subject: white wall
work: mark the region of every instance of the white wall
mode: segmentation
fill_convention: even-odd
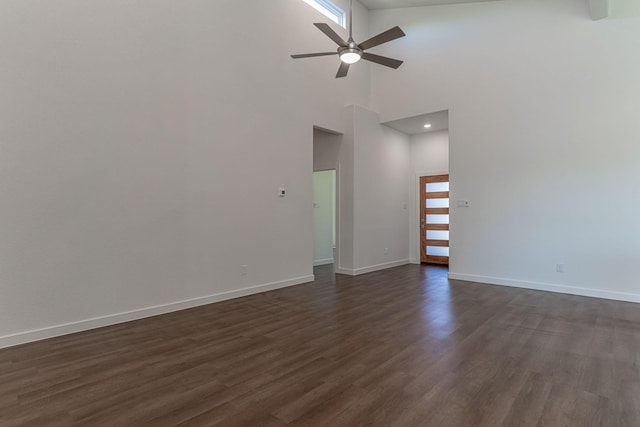
[[[335,178],[336,174],[335,170],[322,171],[314,172],[313,177],[314,210],[313,221],[313,228],[314,250],[313,254],[314,265],[321,265],[333,263],[334,232],[335,214],[335,188],[336,182]]]
[[[339,273],[352,274],[354,262],[354,178],[355,174],[354,165],[354,106],[348,106],[343,109],[344,131],[340,144],[337,173],[337,208],[336,229],[337,235],[335,271]]]
[[[420,241],[419,237],[421,232],[419,221],[420,215],[419,211],[420,207],[419,176],[445,174],[449,172],[449,135],[448,131],[429,132],[410,136],[410,152],[412,179],[411,183],[410,216],[410,237],[409,241],[410,253],[410,258],[412,263],[420,263]]]
[[[640,122],[637,115],[640,96],[640,18],[592,21],[582,0],[514,0],[451,6],[372,11],[371,32],[379,31],[393,23],[401,26],[408,36],[379,51],[404,59],[406,63],[395,73],[376,67],[372,68],[372,104],[385,121],[432,111],[450,109],[450,173],[453,199],[470,199],[471,208],[453,208],[451,217],[452,277],[640,301],[640,264],[638,257],[640,202],[635,196],[640,180]],[[565,263],[565,273],[555,273],[555,263]]]
[[[0,346],[129,319],[303,281],[312,278],[312,153],[313,125],[345,133],[339,154],[341,266],[352,274],[408,260],[408,204],[412,178],[408,138],[381,126],[375,113],[351,103],[378,110],[383,121],[449,108],[453,197],[471,199],[471,208],[452,211],[452,273],[457,277],[640,300],[637,282],[640,270],[634,242],[640,241],[640,204],[634,196],[640,181],[637,108],[640,93],[639,18],[592,21],[582,0],[537,1],[527,0],[367,12],[356,4],[356,38],[363,39],[398,23],[409,35],[375,50],[407,61],[398,71],[359,62],[347,79],[334,79],[338,61],[330,57],[293,61],[288,55],[335,48],[311,23],[327,20],[301,1],[238,2],[111,1],[103,3],[62,0],[51,3],[8,0],[0,7],[0,76]],[[555,263],[565,262],[566,273],[555,273]],[[279,186],[287,187],[287,198],[276,197]],[[230,41],[252,49],[230,49]],[[249,274],[239,274],[244,263]]]
[[[408,207],[409,199],[410,165],[409,136],[381,124],[377,114],[364,108],[353,106],[354,168],[354,257],[353,268],[356,275],[361,273],[393,265],[405,264],[409,262],[409,231],[408,227],[409,215]]]
[[[343,135],[330,133],[316,129],[313,130],[313,171],[320,171],[332,169],[338,169],[340,158],[340,151]]]
[[[611,17],[616,18],[636,17],[640,16],[640,3],[636,0],[613,0],[609,2],[609,11]]]
[[[445,131],[430,132],[410,136],[410,148],[411,168],[414,173],[423,173],[430,174],[447,172],[449,165],[449,133],[446,129]]]
[[[341,131],[346,103],[368,104],[368,64],[357,64],[349,79],[335,79],[337,58],[292,61],[289,54],[334,49],[332,42],[311,25],[326,18],[299,0],[178,2],[162,0],[92,2],[65,0],[50,2],[1,1],[0,6],[0,177],[0,346],[129,319],[312,279],[312,125]],[[360,13],[358,32],[367,34],[366,13]],[[277,197],[279,186],[287,187],[287,198]],[[244,263],[249,274],[239,274]]]

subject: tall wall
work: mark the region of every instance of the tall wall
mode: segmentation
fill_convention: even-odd
[[[381,124],[377,113],[355,105],[353,109],[354,141],[354,258],[353,269],[356,274],[391,266],[409,263],[408,242],[410,163],[409,136]]]
[[[450,173],[453,199],[469,199],[470,208],[452,208],[451,277],[640,301],[640,267],[636,247],[640,237],[640,201],[635,197],[640,180],[640,122],[637,115],[640,96],[640,18],[592,21],[582,0],[512,0],[451,6],[371,11],[371,32],[379,31],[392,24],[401,26],[408,36],[378,50],[406,61],[396,73],[377,67],[372,68],[372,105],[385,121],[448,108],[450,115]],[[565,273],[555,272],[558,263],[564,264]]]
[[[640,240],[640,204],[634,196],[640,181],[637,106],[640,95],[640,20],[636,17],[592,22],[582,0],[522,0],[367,12],[356,2],[356,37],[361,39],[398,23],[408,36],[375,50],[407,61],[398,71],[359,62],[347,79],[335,79],[335,57],[292,61],[288,55],[335,48],[311,23],[327,20],[301,1],[283,0],[242,2],[226,1],[116,0],[104,3],[63,0],[49,3],[7,0],[0,5],[0,105],[0,347],[30,340],[302,282],[312,278],[312,215],[313,125],[343,133],[339,157],[339,267],[352,275],[409,260],[408,209],[412,177],[408,137],[379,125],[376,110],[384,121],[447,109],[450,113],[450,155],[452,199],[470,199],[470,208],[452,210],[452,277],[559,290],[640,301],[635,242]],[[288,189],[285,199],[277,196],[279,186]],[[564,263],[565,273],[555,273],[557,263]]]
[[[327,19],[301,1],[187,1],[160,0],[92,2],[76,0],[33,2],[11,0],[0,2],[0,187],[0,346],[135,318],[312,279],[312,126],[342,131],[345,105],[369,103],[367,63],[353,67],[351,79],[335,79],[337,57],[293,61],[289,54],[333,49],[335,45],[311,24]],[[358,5],[357,33],[368,34],[366,12]],[[278,187],[287,187],[287,197],[278,197]]]
[[[378,114],[361,106],[353,105],[344,108],[345,132],[341,137],[338,161],[337,255],[336,272],[344,274],[355,275],[409,263],[409,232],[410,164],[409,136],[380,124]],[[318,156],[322,159],[328,157],[325,153]]]

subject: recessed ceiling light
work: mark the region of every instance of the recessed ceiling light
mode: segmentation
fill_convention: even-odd
[[[430,124],[426,124],[425,123],[424,128],[431,128],[432,125]]]

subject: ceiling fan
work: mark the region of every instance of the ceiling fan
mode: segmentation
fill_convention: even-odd
[[[373,54],[364,51],[371,48],[405,36],[405,33],[397,26],[381,33],[359,44],[354,41],[352,35],[352,0],[349,0],[349,37],[348,41],[344,41],[330,26],[325,23],[314,23],[315,26],[338,45],[337,51],[331,52],[290,55],[295,59],[324,56],[339,55],[341,62],[335,78],[345,77],[347,75],[350,65],[357,62],[362,59],[396,69],[403,63],[403,61]]]

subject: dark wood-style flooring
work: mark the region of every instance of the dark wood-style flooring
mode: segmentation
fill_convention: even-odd
[[[333,276],[328,268],[318,269],[316,282],[119,325],[0,350],[0,426],[353,426],[532,426],[640,426],[640,305],[449,280],[446,268],[411,265],[355,277]]]

